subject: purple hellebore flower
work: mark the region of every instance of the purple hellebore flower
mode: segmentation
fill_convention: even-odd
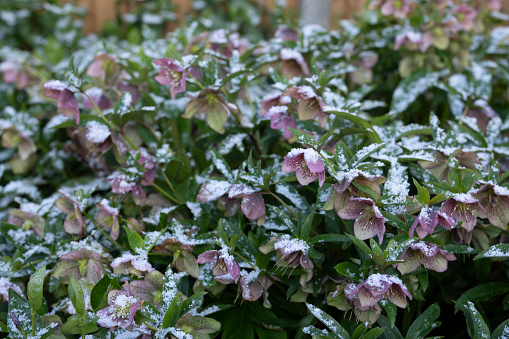
[[[129,192],[133,192],[133,198],[136,205],[140,206],[145,202],[146,198],[146,194],[142,187],[138,183],[134,182],[127,181],[125,175],[118,175],[113,179],[112,186],[112,192],[118,194],[124,194]]]
[[[485,133],[487,132],[487,128],[490,121],[494,119],[500,119],[500,117],[486,101],[482,99],[477,99],[474,103],[473,107],[470,107],[466,116],[475,118],[480,129]]]
[[[280,58],[283,62],[282,71],[283,75],[288,78],[291,78],[299,76],[306,76],[310,74],[309,68],[304,58],[300,52],[296,50],[288,48],[283,48],[280,52]]]
[[[365,240],[378,235],[380,245],[383,240],[383,236],[385,232],[385,219],[373,200],[366,198],[350,198],[349,202],[339,211],[337,213],[340,218],[347,219],[355,219],[354,228],[354,235],[361,240]]]
[[[377,197],[381,197],[380,185],[386,181],[386,178],[382,176],[372,175],[356,169],[352,169],[344,174],[343,182],[334,184],[331,190],[331,194],[324,209],[333,209],[338,212],[348,203],[351,197],[364,197],[365,194],[356,187],[353,183],[369,188],[375,193]]]
[[[110,233],[110,237],[114,240],[118,239],[120,229],[119,222],[118,218],[119,212],[118,208],[111,207],[108,200],[104,199],[96,206],[100,209],[96,218],[97,224],[106,228],[111,228]]]
[[[378,319],[383,308],[377,303],[371,306],[361,306],[359,299],[357,295],[351,295],[351,292],[355,289],[357,285],[351,282],[347,283],[346,282],[337,286],[335,291],[329,293],[327,297],[327,304],[335,307],[343,311],[351,310],[352,306],[357,319],[362,322],[368,322],[371,324],[375,323]]]
[[[13,209],[9,210],[9,218],[7,221],[7,223],[18,226],[24,230],[32,230],[38,237],[44,238],[44,233],[45,219],[35,213],[23,211],[23,205],[20,209]]]
[[[325,104],[321,97],[318,96],[310,86],[304,85],[297,87],[293,86],[283,93],[283,95],[293,97],[291,98],[299,100],[297,111],[299,119],[303,121],[306,120],[310,120],[317,119],[321,127],[324,127],[327,122],[328,118],[328,114],[324,113]]]
[[[2,297],[3,301],[9,301],[9,289],[12,289],[21,296],[23,296],[23,294],[19,286],[13,283],[8,279],[10,278],[2,278],[4,277],[0,278],[0,294]]]
[[[235,260],[233,256],[228,253],[228,249],[225,247],[220,250],[213,250],[207,251],[199,255],[197,259],[197,264],[213,263],[212,274],[219,277],[230,274],[229,275],[233,278],[236,283],[240,276],[240,268],[238,264]]]
[[[468,31],[472,29],[474,25],[474,21],[477,16],[476,10],[465,4],[463,4],[458,6],[453,9],[452,13],[456,15],[457,22],[455,26],[458,29],[462,29]]]
[[[278,106],[287,105],[291,103],[291,98],[288,96],[282,94],[284,93],[278,90],[275,90],[275,91],[264,96],[261,101],[260,106],[260,114],[265,116],[273,106]]]
[[[462,221],[462,227],[468,232],[473,230],[477,221],[476,217],[486,218],[486,209],[480,204],[478,199],[467,193],[462,193],[446,200],[441,207],[441,212],[450,217],[456,222]]]
[[[170,336],[172,338],[190,338],[203,339],[210,338],[209,334],[219,331],[221,327],[221,323],[214,319],[210,318],[203,317],[198,315],[192,315],[188,312],[178,319],[175,328],[180,329],[182,335]]]
[[[154,270],[145,276],[144,280],[135,280],[130,283],[130,290],[133,296],[139,300],[144,302],[148,302],[155,306],[159,306],[162,300],[162,294],[164,283],[164,274],[158,271]]]
[[[149,273],[155,270],[154,269],[147,259],[139,256],[135,256],[128,252],[124,252],[121,256],[114,259],[111,265],[115,274],[132,274],[141,277],[143,273]]]
[[[237,184],[231,186],[228,190],[228,199],[241,198],[242,200],[241,205],[241,209],[245,216],[249,219],[254,220],[262,218],[258,223],[259,225],[264,222],[266,213],[265,204],[261,194],[257,192],[252,188],[246,185],[242,184]]]
[[[471,192],[474,198],[478,199],[480,205],[486,209],[486,216],[492,225],[503,230],[508,230],[509,218],[509,189],[490,183],[486,183],[476,190]]]
[[[432,235],[436,226],[438,225],[442,227],[446,228],[450,231],[452,226],[456,225],[450,217],[443,213],[439,211],[434,210],[427,206],[424,206],[421,210],[417,218],[416,218],[409,231],[409,236],[412,237],[414,236],[414,231],[422,239],[428,235]]]
[[[448,164],[449,156],[440,151],[438,151],[433,154],[433,156],[436,160],[435,162],[422,160],[418,161],[418,163],[422,168],[430,170],[431,172],[439,182],[448,180],[448,175],[450,171]],[[460,148],[451,153],[458,160],[459,166],[472,169],[476,169],[476,165],[482,165],[477,154],[473,152],[463,152]]]
[[[487,0],[487,6],[489,10],[494,11],[500,11],[502,7],[502,0]]]
[[[59,262],[53,273],[54,277],[68,277],[72,275],[78,280],[85,278],[89,283],[94,284],[101,280],[104,275],[105,269],[103,262],[106,260],[101,255],[94,251],[83,248],[82,249],[65,253],[60,256]]]
[[[179,63],[172,59],[166,58],[160,58],[153,61],[155,65],[162,66],[162,67],[159,73],[155,78],[156,81],[163,85],[170,86],[171,99],[175,99],[178,93],[186,91],[186,73],[185,68],[181,67]]]
[[[409,50],[415,50],[418,48],[421,52],[425,52],[429,48],[431,44],[431,40],[429,38],[425,38],[421,33],[412,31],[405,31],[405,32],[398,34],[395,39],[395,44],[394,46],[395,50],[399,50],[403,45]]]
[[[111,102],[102,89],[97,87],[93,87],[89,89],[85,91],[85,92],[87,96],[83,95],[83,103],[84,107],[88,109],[92,109],[94,108],[93,104],[94,102],[98,107],[99,109],[104,110],[111,107]],[[93,103],[90,100],[91,98],[93,102]]]
[[[140,156],[138,160],[138,165],[143,166],[145,171],[140,184],[147,186],[151,186],[154,182],[157,170],[155,163],[155,159],[142,147],[140,150]]]
[[[119,91],[124,93],[128,91],[131,95],[131,102],[134,107],[138,101],[141,97],[141,94],[137,86],[130,84],[126,82],[121,82],[116,85],[116,86]]]
[[[280,40],[283,41],[291,41],[298,42],[300,37],[300,35],[298,31],[285,25],[279,25],[274,35],[274,39]]]
[[[140,305],[139,301],[131,294],[129,283],[127,281],[124,286],[124,290],[115,289],[109,290],[107,297],[108,307],[105,308],[97,312],[99,319],[97,322],[100,326],[109,328],[112,333],[116,328],[120,327],[127,330],[133,323],[134,316]]]
[[[67,117],[75,117],[76,124],[79,124],[80,118],[79,107],[74,92],[70,91],[63,83],[57,80],[50,80],[44,84],[44,88],[43,95],[48,98],[57,99],[57,107],[61,110],[63,115]]]
[[[381,7],[381,13],[385,16],[393,16],[397,18],[403,19],[407,18],[410,11],[411,0],[386,0]]]
[[[79,206],[78,202],[62,191],[58,191],[63,197],[56,200],[55,204],[62,212],[67,213],[66,218],[64,222],[64,229],[67,233],[77,235],[83,234],[86,229],[86,224]]]
[[[404,263],[394,264],[393,266],[397,267],[401,274],[406,274],[414,271],[422,264],[426,269],[438,272],[443,272],[447,271],[448,261],[456,261],[456,257],[452,254],[444,250],[437,245],[432,243],[422,241],[418,241],[411,244],[401,255],[401,260],[404,260]]]
[[[288,106],[272,106],[267,113],[266,116],[270,118],[270,124],[272,129],[280,129],[284,128],[283,136],[286,140],[290,139],[293,135],[289,128],[297,129],[297,125],[295,119],[292,114],[288,112]]]
[[[3,72],[3,81],[6,83],[16,83],[16,87],[21,90],[25,88],[28,84],[29,80],[29,73],[22,69],[22,65],[12,60],[6,60],[0,64],[0,72]]]
[[[369,276],[366,280],[358,284],[355,288],[348,292],[347,298],[352,299],[357,296],[362,307],[372,306],[376,304],[381,300],[386,298],[400,308],[406,308],[407,304],[406,297],[412,300],[412,296],[408,291],[406,287],[398,277],[385,274],[378,273]]]
[[[258,277],[260,271],[254,271],[248,272],[245,270],[240,271],[240,276],[239,284],[241,288],[242,292],[242,299],[249,301],[255,301],[259,299],[268,288],[272,285],[272,282],[266,275]]]
[[[284,158],[282,169],[283,172],[290,173],[295,171],[298,182],[303,186],[305,186],[318,179],[320,188],[322,186],[325,180],[325,167],[318,153],[312,149],[307,149],[297,148],[290,151]]]
[[[91,77],[100,79],[101,81],[109,86],[111,86],[123,78],[124,78],[125,74],[120,66],[116,57],[105,53],[94,55],[94,60],[87,69],[86,74]]]
[[[192,253],[193,245],[184,244],[177,239],[173,238],[166,238],[160,245],[156,246],[153,250],[154,253],[159,253],[170,256],[173,256],[173,260],[171,264],[172,267],[176,267],[178,271],[182,272],[186,272],[190,275],[196,278],[199,276],[199,268],[195,257]]]

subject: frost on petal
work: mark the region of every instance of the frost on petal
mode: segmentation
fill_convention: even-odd
[[[420,263],[419,259],[415,252],[411,250],[407,250],[402,256],[401,259],[405,261],[402,263],[398,263],[397,266],[398,271],[402,274],[406,274],[414,271],[419,267]]]
[[[252,220],[258,219],[266,214],[265,204],[261,194],[257,193],[247,195],[242,199],[241,208],[242,211],[246,217]]]
[[[198,264],[202,264],[206,263],[215,262],[217,259],[217,251],[213,250],[211,250],[203,253],[198,256],[197,261]]]
[[[366,287],[362,286],[358,289],[357,294],[361,306],[366,307],[373,306],[381,300],[381,296],[374,296]]]
[[[303,156],[302,154],[296,154],[293,149],[288,155],[284,157],[283,163],[282,166],[282,170],[283,172],[290,173],[295,171],[301,166],[304,161]]]
[[[370,209],[372,202],[372,200],[364,198],[350,198],[347,204],[342,207],[337,213],[340,218],[347,219],[355,219],[359,218],[366,209]]]
[[[63,115],[67,117],[75,117],[76,124],[79,124],[80,119],[78,103],[73,92],[66,88],[63,89],[58,98],[57,108],[61,109]]]

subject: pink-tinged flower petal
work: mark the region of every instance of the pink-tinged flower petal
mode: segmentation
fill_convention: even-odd
[[[485,209],[481,206],[479,204],[478,200],[471,196],[467,198],[463,199],[463,195],[459,195],[445,201],[441,208],[441,212],[449,216],[457,222],[460,221],[462,222],[462,227],[469,232],[472,231],[475,226],[477,221],[477,216],[479,212],[480,215],[485,214]]]
[[[66,88],[63,89],[58,98],[57,107],[62,110],[62,114],[67,117],[75,116],[76,124],[79,124],[80,119],[78,102],[75,97],[73,92]]]
[[[218,256],[217,251],[213,250],[209,250],[211,251],[207,251],[199,255],[196,262],[199,264],[214,262],[216,261]]]
[[[228,272],[235,280],[236,282],[240,274],[240,268],[238,264],[235,260],[225,260],[225,262]]]
[[[246,217],[252,220],[255,220],[265,215],[266,213],[265,204],[263,199],[260,193],[256,193],[247,195],[242,199],[241,208],[242,211]]]
[[[242,198],[248,195],[250,195],[256,192],[253,188],[244,184],[234,184],[236,185],[231,185],[229,189],[228,190],[228,198],[232,199],[233,198]]]
[[[338,216],[343,219],[356,219],[360,217],[363,212],[371,207],[373,202],[371,199],[363,198],[350,198],[349,202],[344,206],[341,210],[337,211]]]
[[[385,232],[385,228],[384,224],[385,220],[384,218],[378,218],[372,210],[369,210],[364,212],[362,216],[357,219],[354,224],[354,235],[361,240],[366,240],[378,235],[380,244],[382,243],[383,239],[383,235]]]
[[[256,281],[252,282],[243,282],[244,279],[241,277],[240,281],[240,285],[242,289],[242,297],[244,300],[251,301],[255,301],[259,299],[263,294],[264,291],[262,286],[257,282]]]
[[[365,287],[361,286],[358,290],[356,294],[358,296],[360,304],[364,307],[368,307],[372,306],[376,304],[382,299],[381,295],[375,296]]]
[[[86,93],[88,96],[83,96],[83,103],[84,107],[88,109],[92,109],[94,108],[93,104],[89,99],[88,97],[90,97],[97,106],[102,110],[104,110],[111,107],[111,103],[108,97],[104,94],[103,90],[97,87],[94,87],[87,90]]]
[[[404,293],[405,290],[404,290],[398,286],[393,286],[387,297],[392,303],[401,308],[406,308],[407,304],[406,296],[408,296],[411,301],[412,297],[408,292]]]
[[[138,185],[135,185],[132,191],[133,193],[133,199],[136,205],[140,206],[143,205],[146,199],[146,194],[142,187],[141,186],[137,184]]]
[[[425,256],[421,256],[421,260],[424,267],[427,269],[433,270],[437,272],[445,272],[447,269],[448,262],[446,258],[442,255],[441,254],[437,254],[437,255],[430,257]]]
[[[107,299],[108,305],[113,305],[116,299],[119,295],[127,295],[125,291],[118,289],[113,289],[109,291],[107,295]]]
[[[80,215],[76,215],[75,213],[71,213],[66,216],[64,223],[64,229],[67,233],[76,235],[80,235],[84,230],[85,224],[83,217]]]
[[[316,151],[309,149],[304,154],[304,159],[306,163],[306,164],[312,173],[319,173],[324,171],[325,169],[324,165],[319,155]]]
[[[297,154],[294,152],[290,152],[289,155],[285,156],[284,159],[282,166],[282,171],[288,173],[294,172],[302,166],[304,161],[304,157],[302,153],[301,154]]]
[[[43,95],[46,97],[54,99],[59,99],[60,94],[65,88],[66,90],[66,85],[60,81],[56,80],[51,80],[47,82],[44,85]]]
[[[405,260],[404,261],[403,263],[398,263],[397,266],[398,271],[402,274],[406,274],[414,271],[419,267],[420,263],[419,259],[415,252],[411,250],[407,250],[401,255],[401,260]]]
[[[304,270],[313,270],[314,266],[313,262],[312,261],[309,257],[308,255],[304,255],[304,254],[300,256],[300,263],[301,265]]]
[[[305,186],[316,180],[319,176],[316,174],[311,172],[307,166],[302,166],[302,168],[297,169],[296,172],[296,177],[298,182],[303,186]]]

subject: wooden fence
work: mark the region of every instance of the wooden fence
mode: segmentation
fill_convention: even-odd
[[[79,5],[87,7],[89,11],[86,18],[85,29],[86,32],[100,32],[105,21],[115,19],[116,12],[116,4],[120,2],[122,11],[127,12],[133,2],[132,0],[78,0]],[[289,8],[298,12],[305,3],[311,6],[320,2],[326,2],[330,7],[328,13],[330,26],[337,27],[338,20],[352,17],[363,9],[366,0],[286,0],[286,3]],[[176,13],[179,19],[179,23],[183,24],[186,14],[191,12],[192,4],[192,0],[171,0],[177,7]],[[256,0],[270,9],[275,7],[277,0]],[[502,0],[503,4],[503,12],[509,13],[509,0]]]

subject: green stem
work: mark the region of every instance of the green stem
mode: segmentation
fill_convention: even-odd
[[[186,72],[186,75],[193,79],[200,88],[203,89],[204,87],[199,80],[194,77],[190,72]]]
[[[288,211],[297,219],[298,219],[298,217],[296,213],[280,198],[275,194],[271,192],[265,192],[271,195],[278,200],[281,204],[285,206]]]
[[[29,263],[23,266],[18,270],[17,270],[11,274],[8,278],[9,279],[17,272],[18,272],[28,267],[32,264],[32,265],[47,260],[47,258],[43,258],[45,259],[40,259]]]
[[[156,332],[160,329],[154,327],[147,323],[148,322],[143,321],[143,325],[144,324],[152,330]]]
[[[35,313],[34,311],[30,312],[32,313],[32,336],[35,336]]]
[[[184,203],[182,202],[170,195],[162,188],[158,185],[145,178],[146,181],[153,185],[153,187],[157,189],[160,193],[164,195],[176,204],[181,205]]]
[[[166,182],[172,191],[174,195],[175,193],[176,195],[176,192],[174,188],[162,167],[160,167],[161,171],[162,174]]]
[[[256,270],[257,267],[254,265],[243,256],[237,252],[235,251],[232,253],[238,256],[243,260],[249,264],[252,268]]]
[[[115,129],[114,127],[104,115],[101,110],[92,99],[85,91],[81,91],[81,93],[85,95],[90,101],[93,105],[95,109],[99,114],[101,117],[110,128],[110,129],[114,130]]]
[[[99,226],[86,212],[82,211],[82,214],[90,220],[94,225],[108,240],[114,244],[120,249],[123,251],[125,250],[123,247],[114,240],[100,227]]]

